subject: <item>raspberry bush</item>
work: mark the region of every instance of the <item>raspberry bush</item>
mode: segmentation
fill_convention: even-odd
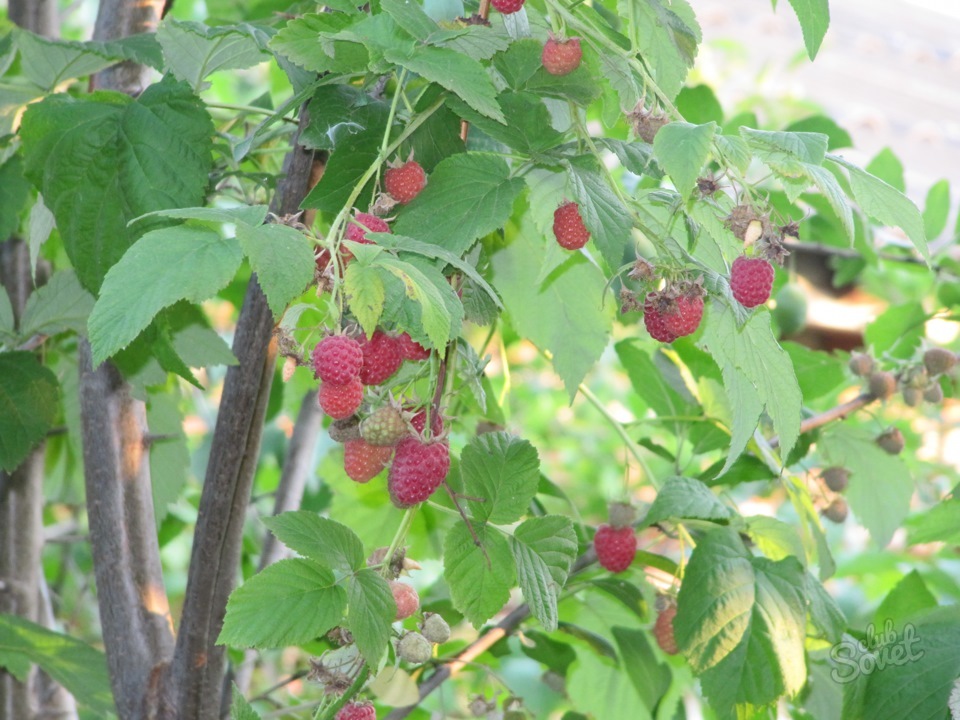
[[[212,718],[229,705],[232,718],[515,717],[678,718],[944,719],[960,691],[960,585],[951,561],[957,540],[957,471],[948,421],[955,409],[960,265],[951,253],[949,185],[934,185],[921,214],[884,154],[864,170],[844,157],[851,138],[827,116],[773,118],[724,108],[707,85],[687,84],[702,36],[693,5],[684,0],[425,2],[382,0],[363,5],[179,3],[134,37],[62,42],[25,29],[0,27],[5,106],[0,161],[0,229],[27,238],[0,254],[0,544],[0,697],[28,697],[37,665],[74,696],[87,717]],[[820,324],[823,305],[851,285],[875,299],[872,321],[838,337]],[[830,23],[825,3],[791,2],[812,60]],[[20,587],[52,600],[49,613],[3,594]],[[923,652],[888,662],[908,625]],[[138,72],[132,85],[102,71],[122,61]],[[830,288],[817,287],[811,258],[823,260]],[[84,575],[96,577],[99,624]]]

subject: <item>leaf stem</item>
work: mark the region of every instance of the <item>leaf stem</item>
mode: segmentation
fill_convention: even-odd
[[[585,384],[581,383],[578,387],[579,392],[598,410],[621,437],[630,453],[636,460],[652,485],[659,490],[661,485],[635,442],[627,432],[625,428],[607,409],[602,402]]]
[[[393,562],[393,558],[399,548],[404,542],[412,524],[412,523],[418,507],[418,504],[406,509],[404,515],[387,551],[381,573],[385,576],[390,572],[390,568]]]

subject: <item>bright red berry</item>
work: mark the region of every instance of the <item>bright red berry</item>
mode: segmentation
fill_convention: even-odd
[[[422,191],[426,183],[426,176],[422,167],[413,159],[400,166],[388,169],[384,175],[384,186],[388,194],[401,204],[409,203]]]
[[[388,464],[393,451],[392,446],[380,446],[371,444],[362,438],[344,442],[344,469],[347,475],[353,480],[360,483],[365,483],[380,473]]]
[[[327,415],[336,420],[347,418],[359,408],[363,399],[363,385],[358,377],[345,384],[327,383],[321,383],[318,398],[319,405]]]
[[[376,711],[373,705],[366,703],[349,702],[336,713],[335,720],[376,720]]]
[[[654,625],[653,632],[658,645],[663,652],[669,655],[676,655],[679,651],[675,638],[673,622],[677,611],[676,606],[670,605],[661,612],[658,615]]]
[[[731,270],[730,285],[734,298],[742,305],[747,308],[752,308],[766,302],[770,296],[775,274],[773,266],[766,260],[762,258],[749,258],[745,256],[739,256],[734,261]]]
[[[395,580],[390,582],[390,586],[397,608],[396,620],[402,620],[413,615],[419,609],[420,601],[417,591],[411,585]]]
[[[359,375],[360,379],[364,385],[380,385],[398,370],[403,361],[401,353],[395,337],[391,336],[380,330],[376,330],[370,339],[362,338],[360,342],[363,358],[363,363]]]
[[[576,203],[567,201],[561,204],[556,210],[554,214],[553,232],[559,245],[567,250],[574,250],[582,248],[590,238],[590,234],[584,225]]]
[[[426,425],[426,409],[422,409],[411,418],[411,424],[417,433],[423,435]],[[433,437],[438,437],[443,433],[444,427],[443,417],[438,413],[432,413],[431,428]]]
[[[544,69],[550,74],[560,76],[569,74],[579,67],[582,57],[582,51],[579,38],[558,39],[552,37],[547,40],[543,48],[541,58]]]
[[[704,306],[702,297],[695,295],[682,295],[676,299],[675,312],[666,312],[662,314],[662,320],[666,330],[677,338],[692,334],[698,327],[702,318]]]
[[[360,344],[351,337],[340,335],[332,335],[326,337],[314,347],[312,354],[315,376],[324,382],[342,385],[346,384],[358,377],[363,364],[363,354]]]
[[[518,12],[523,7],[525,0],[490,0],[493,7],[503,14],[510,14]]]
[[[428,359],[430,356],[430,351],[412,339],[408,333],[405,332],[396,337],[397,344],[404,360],[421,361]]]
[[[615,573],[623,572],[632,564],[637,548],[637,541],[633,528],[629,526],[616,528],[606,524],[601,524],[595,534],[594,545],[600,565],[609,571]]]
[[[392,501],[398,508],[405,508],[427,500],[448,475],[450,464],[449,449],[446,442],[434,442],[426,443],[415,437],[410,437],[400,441],[396,448],[395,456],[388,475],[388,489]]]
[[[644,323],[649,335],[660,342],[671,343],[679,337],[668,327],[665,317],[661,310],[660,293],[652,292],[647,294],[643,308],[644,314]]]

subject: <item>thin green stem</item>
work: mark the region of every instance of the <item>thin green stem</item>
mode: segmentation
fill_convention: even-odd
[[[359,671],[351,686],[339,697],[330,705],[321,705],[318,709],[314,716],[314,720],[333,720],[337,712],[342,709],[344,705],[355,697],[360,691],[370,675],[370,666],[364,665]]]
[[[278,110],[247,105],[224,103],[206,102],[206,107],[215,109],[219,109],[251,114],[258,114],[262,115],[273,116],[277,114]],[[291,123],[296,124],[296,119],[278,115],[278,119]]]
[[[580,393],[598,410],[621,437],[630,453],[637,461],[647,478],[654,487],[660,489],[660,484],[636,443],[623,426],[607,409],[602,402],[585,384],[581,383],[578,388]]]
[[[387,120],[380,152],[380,157],[385,157],[394,120],[396,116],[397,106],[400,98],[403,94],[403,86],[407,73],[407,69],[403,67],[397,79],[397,86],[393,98]]]
[[[399,547],[403,544],[410,529],[418,507],[418,505],[414,505],[406,510],[400,524],[388,549],[385,558],[382,573],[385,575],[389,573],[393,558]]]

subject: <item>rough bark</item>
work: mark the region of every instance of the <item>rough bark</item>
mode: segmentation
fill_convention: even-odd
[[[275,497],[273,516],[299,508],[311,469],[314,451],[323,416],[318,404],[315,391],[309,391],[303,399],[294,426]],[[221,717],[229,713],[231,682],[235,683],[241,692],[246,694],[252,674],[257,654],[255,650],[246,650],[242,663],[233,668],[232,676],[228,672],[224,687],[224,696],[221,708]],[[264,539],[259,565],[259,572],[284,557],[286,549],[272,533],[267,532]]]
[[[57,4],[56,0],[10,0],[8,12],[9,18],[13,23],[22,28],[46,37],[55,37],[58,33],[58,27]]]
[[[223,622],[227,598],[235,585],[239,565],[243,524],[258,457],[262,430],[277,354],[273,317],[255,276],[251,278],[238,321],[233,350],[240,363],[227,372],[199,509],[181,621],[171,676],[181,720],[216,718],[220,710],[221,684],[225,666],[225,648],[215,645]],[[270,209],[279,216],[296,213],[310,186],[313,153],[296,144],[284,162],[284,175]],[[306,120],[306,112],[301,115],[301,128]]]
[[[159,680],[173,653],[173,632],[160,562],[151,489],[145,405],[134,398],[118,370],[109,361],[93,369],[88,342],[80,341],[80,394],[84,465],[88,518],[101,624],[115,702],[121,720],[138,720],[164,714],[168,703],[159,694]],[[155,29],[163,3],[157,0],[101,0],[93,38],[102,41]],[[91,80],[92,87],[136,94],[142,90],[150,69],[124,62],[100,73]]]
[[[164,0],[101,0],[94,30],[93,39],[97,41],[106,41],[155,30],[163,12]],[[152,69],[131,61],[125,61],[104,70],[94,76],[91,82],[92,87],[115,90],[136,96],[149,84]]]

